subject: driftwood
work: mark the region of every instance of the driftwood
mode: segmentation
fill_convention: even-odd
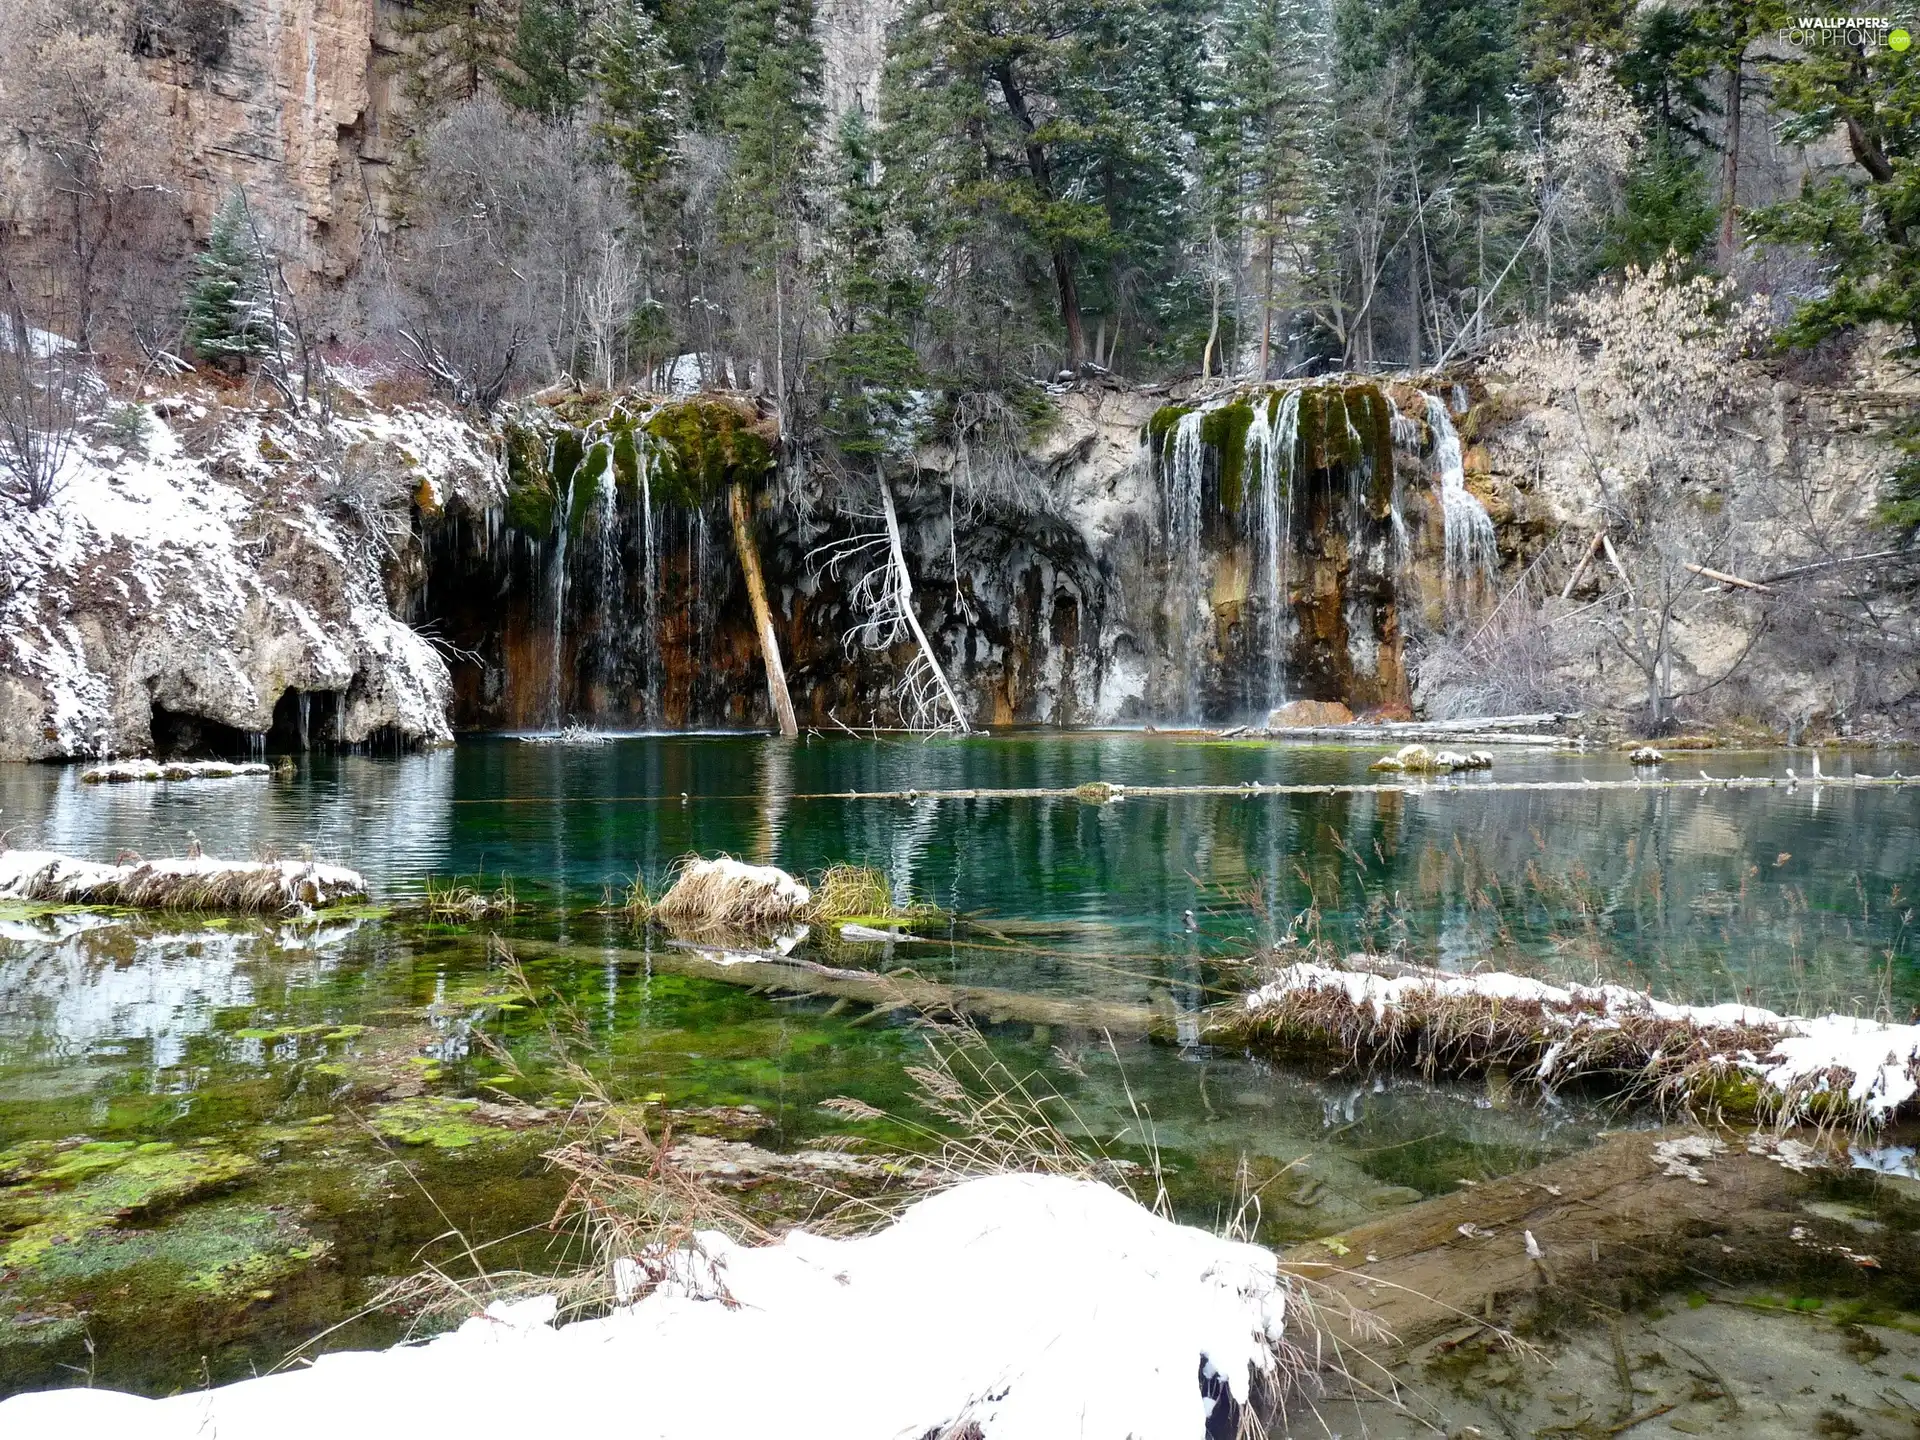
[[[1736,587],[1763,594],[1773,593],[1768,585],[1747,579],[1688,561],[1684,567],[1687,571],[1726,586]]]

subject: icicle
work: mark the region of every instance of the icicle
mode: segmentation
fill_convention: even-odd
[[[311,750],[310,736],[311,698],[310,692],[302,690],[296,692],[297,698],[298,732],[300,748],[304,753]]]
[[[1478,578],[1490,577],[1497,557],[1495,533],[1489,515],[1479,500],[1466,489],[1460,439],[1444,402],[1434,395],[1426,396],[1426,418],[1433,435],[1432,468],[1440,487],[1445,540],[1445,580],[1450,593],[1456,584],[1469,584]]]

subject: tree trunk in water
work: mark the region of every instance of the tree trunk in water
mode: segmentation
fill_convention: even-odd
[[[902,611],[921,651],[948,703],[956,724],[963,734],[970,730],[965,715],[918,619],[912,603],[912,584],[906,564],[896,510],[884,470],[876,463],[876,470]]]
[[[1742,79],[1744,51],[1737,54],[1728,72],[1725,108],[1727,125],[1725,139],[1722,192],[1723,210],[1718,249],[1718,263],[1723,270],[1730,267],[1737,251],[1736,208],[1741,128]]]
[[[782,736],[797,737],[797,723],[788,688],[764,580],[747,493],[738,481],[730,486],[729,503],[736,550],[746,582],[766,671],[769,698]]]

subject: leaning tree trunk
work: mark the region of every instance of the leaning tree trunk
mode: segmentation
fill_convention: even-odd
[[[956,725],[964,735],[970,728],[956,695],[917,617],[912,602],[912,584],[905,560],[900,530],[891,490],[883,468],[876,464],[876,471],[883,507],[901,612],[948,704]]]
[[[765,666],[770,703],[783,736],[797,736],[797,722],[788,689],[783,664],[769,604],[746,491],[739,482],[734,482],[729,489],[729,505],[736,548],[754,614],[756,631]]]

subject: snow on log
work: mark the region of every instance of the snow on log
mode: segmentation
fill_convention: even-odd
[[[274,913],[312,909],[368,897],[366,883],[358,871],[304,860],[238,861],[199,856],[143,861],[122,865],[96,863],[51,852],[0,850],[0,900],[127,906],[140,909]]]
[[[1230,1434],[1256,1385],[1269,1400],[1299,1370],[1309,1319],[1270,1251],[1164,1221],[1105,1184],[1050,1176],[1010,1175],[972,1180],[915,1204],[882,1232],[840,1241],[794,1231],[778,1244],[753,1249],[704,1233],[665,1285],[604,1317],[553,1327],[553,1299],[494,1305],[430,1344],[322,1356],[310,1367],[155,1401],[86,1388],[25,1395],[0,1403],[0,1434],[74,1440],[339,1440],[410,1440],[426,1434],[620,1436],[635,1440],[781,1436],[788,1440],[895,1440],[902,1436],[979,1434],[985,1440],[1201,1440],[1210,1433]]]
[[[1587,1075],[1607,1074],[1668,1104],[1701,1103],[1778,1120],[1833,1119],[1864,1127],[1885,1123],[1920,1091],[1920,1027],[1833,1014],[1808,1019],[1737,1004],[1691,1006],[1668,1003],[1622,985],[1560,986],[1504,972],[1464,974],[1407,966],[1343,969],[1302,962],[1283,968],[1252,994],[1227,1028],[1247,1038],[1330,1043],[1358,1057],[1413,1060],[1430,1071],[1465,1072],[1502,1064],[1516,1078],[1551,1086]]]
[[[87,784],[174,781],[263,776],[271,774],[271,766],[258,762],[196,761],[192,762],[175,761],[163,763],[148,759],[138,759],[93,766],[83,771],[80,777]]]

